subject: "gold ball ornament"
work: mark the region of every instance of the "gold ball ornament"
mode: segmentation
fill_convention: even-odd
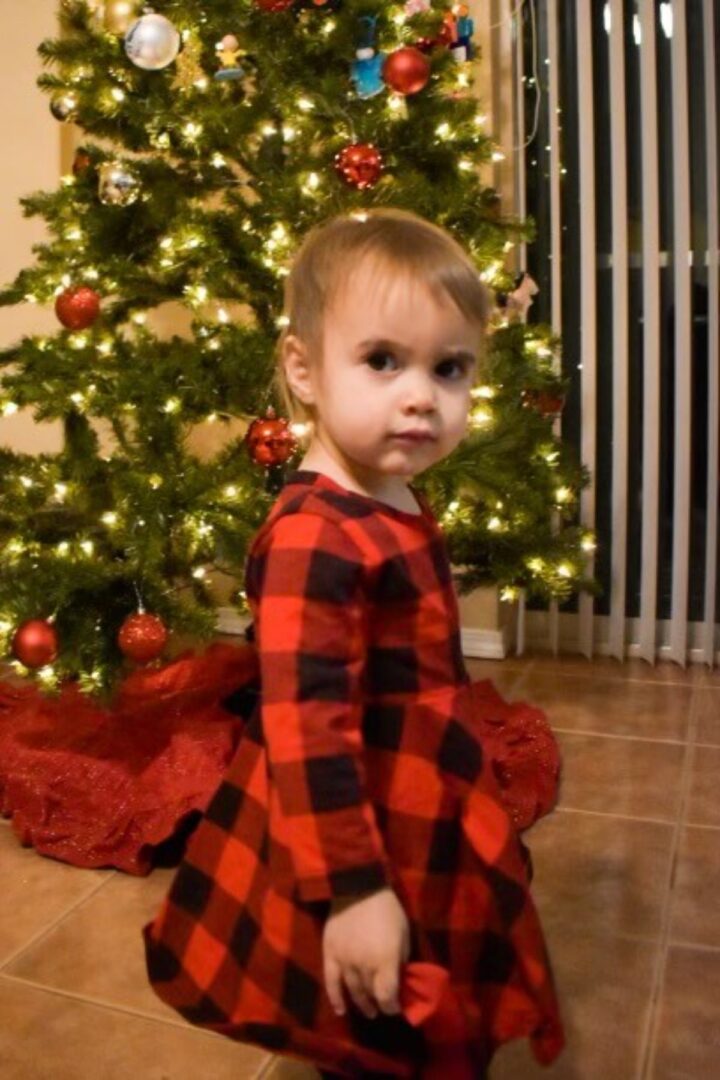
[[[108,32],[119,35],[125,35],[136,18],[138,6],[133,0],[107,0],[101,5],[102,11],[102,24]]]

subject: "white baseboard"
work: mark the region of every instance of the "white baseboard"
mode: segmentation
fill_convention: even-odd
[[[461,647],[463,655],[470,658],[485,659],[504,659],[508,654],[510,646],[510,634],[507,626],[500,629],[481,629],[461,628]]]
[[[251,620],[248,616],[241,616],[236,609],[229,607],[218,607],[217,612],[216,630],[224,634],[242,636]]]

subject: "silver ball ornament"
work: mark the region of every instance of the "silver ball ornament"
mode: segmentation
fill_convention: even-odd
[[[151,13],[142,16],[135,21],[126,34],[124,41],[125,50],[128,57],[137,66],[148,71],[161,70],[176,60],[181,44],[180,34],[170,21],[162,15]]]
[[[140,184],[138,178],[124,162],[105,162],[98,170],[98,195],[101,202],[105,205],[124,207],[132,204],[137,200],[140,190]]]
[[[55,119],[62,122],[70,122],[75,119],[77,110],[77,100],[72,93],[69,92],[53,98],[50,103],[50,110]]]

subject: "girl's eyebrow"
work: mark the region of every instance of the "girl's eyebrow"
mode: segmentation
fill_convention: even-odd
[[[406,354],[411,350],[406,345],[386,338],[370,339],[360,342],[357,349],[363,353],[377,349],[385,349],[401,355]],[[474,364],[477,359],[477,354],[461,346],[448,345],[439,350],[438,355],[443,359],[451,359],[463,361],[470,365]]]

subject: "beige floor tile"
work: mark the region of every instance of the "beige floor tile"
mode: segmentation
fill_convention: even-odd
[[[482,660],[466,658],[465,663],[470,677],[474,680],[491,680],[502,695],[511,698],[515,697],[515,690],[525,674],[531,667],[531,662],[516,658],[509,658],[505,660]]]
[[[697,690],[696,698],[697,720],[697,730],[696,739],[698,743],[720,746],[720,688],[716,689],[701,688]]]
[[[720,952],[710,952],[674,947],[669,952],[659,1018],[655,1063],[649,1080],[712,1080],[720,1075],[720,1019],[717,989],[720,985]]]
[[[524,838],[532,854],[534,867],[533,892],[546,930],[556,941],[570,928],[585,930],[589,935],[628,936],[651,939],[659,938],[668,893],[673,829],[669,825],[558,811],[537,824]]]
[[[720,775],[720,747],[695,747],[692,753],[690,785],[686,818],[687,824],[720,826],[720,790],[717,779]]]
[[[587,678],[577,674],[544,672],[533,669],[524,678],[520,687],[520,696],[545,710],[553,727],[561,729],[649,737],[655,739],[684,740],[687,734],[693,688],[659,683],[614,680],[601,677]]]
[[[610,657],[594,657],[591,661],[580,655],[564,655],[557,657],[544,653],[530,653],[527,658],[535,660],[535,671],[540,673],[546,671],[552,674],[575,675],[591,678],[599,677],[619,680],[681,685],[698,684],[705,678],[703,668],[699,665],[689,665],[684,669],[675,663],[664,662],[651,665],[639,659],[629,659],[621,663]]]
[[[685,745],[563,732],[558,734],[563,761],[563,768],[560,792],[560,805],[568,808],[669,821],[676,820],[680,805],[681,781]]]
[[[185,1025],[166,1024],[91,1004],[27,986],[0,975],[0,1056],[2,1080],[254,1080],[269,1057],[264,1052],[195,1030]]]
[[[166,1018],[178,1018],[152,991],[147,980],[141,930],[157,911],[172,879],[172,870],[156,870],[147,878],[136,878],[118,874],[101,891],[79,907],[36,945],[21,954],[7,969],[8,974],[36,983]]]
[[[686,944],[720,948],[720,906],[717,901],[720,894],[720,830],[688,827],[684,830],[679,849],[675,874],[671,936],[672,940]]]
[[[276,1058],[267,1072],[263,1074],[262,1080],[320,1080],[320,1074],[313,1067],[285,1058]]]
[[[610,1076],[620,1080],[633,1080],[637,1075],[637,1064],[641,1056],[646,1017],[650,1003],[655,945],[601,936],[596,938],[583,935],[577,928],[571,933],[562,934],[551,945],[557,984],[566,1030],[566,1048],[555,1064],[547,1068],[536,1065],[526,1042],[511,1044],[498,1053],[491,1071],[492,1080],[605,1080]]]
[[[21,847],[12,828],[1,828],[0,833],[0,859],[2,890],[2,905],[0,909],[0,967],[29,940],[52,925],[80,901],[109,880],[112,872],[79,869],[38,855],[34,850]]]

